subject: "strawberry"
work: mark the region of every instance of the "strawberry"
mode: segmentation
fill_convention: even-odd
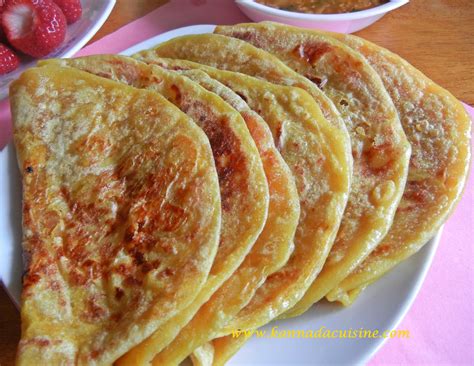
[[[75,22],[81,18],[82,14],[82,8],[81,1],[79,0],[53,0],[59,7],[63,12],[66,18],[68,24],[71,24]]]
[[[6,38],[0,23],[0,42],[5,42],[6,40]],[[3,9],[5,4],[5,0],[0,0],[0,19],[3,12]]]
[[[18,57],[12,50],[2,43],[0,43],[0,75],[6,74],[10,72],[15,70],[19,65],[20,61]]]
[[[67,23],[64,15],[59,7],[51,0],[7,0],[2,16],[1,22],[8,40],[13,47],[33,57],[42,57],[48,55],[60,45],[65,39]]]
[[[0,0],[0,17],[1,17],[6,0]],[[2,41],[6,40],[3,30],[0,24],[0,41]]]

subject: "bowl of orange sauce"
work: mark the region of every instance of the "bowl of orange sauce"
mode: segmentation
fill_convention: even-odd
[[[318,29],[343,33],[352,33],[367,27],[381,18],[387,13],[396,9],[409,2],[409,0],[236,0],[236,3],[243,12],[251,19],[255,21],[273,21],[301,27]]]

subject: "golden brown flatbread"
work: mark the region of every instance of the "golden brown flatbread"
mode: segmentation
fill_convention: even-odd
[[[320,108],[325,118],[331,123],[340,129],[349,144],[349,136],[345,125],[337,109],[328,97],[320,90],[316,84],[295,72],[283,63],[276,57],[247,43],[214,34],[203,34],[180,37],[169,42],[165,42],[155,49],[156,56],[163,57],[187,59],[185,55],[185,49],[190,47],[189,60],[198,62],[200,58],[193,59],[194,51],[207,45],[208,53],[201,56],[206,57],[206,62],[200,62],[210,66],[231,71],[239,72],[259,78],[277,84],[302,88],[312,96]],[[147,50],[146,52],[152,52],[152,50]],[[141,53],[136,54],[138,58]]]
[[[215,32],[244,40],[275,55],[291,68],[319,85],[319,86],[338,108],[345,122],[351,137],[354,166],[353,179],[349,201],[335,243],[321,273],[300,302],[282,317],[291,317],[303,313],[315,302],[321,299],[360,264],[377,246],[389,230],[397,207],[403,193],[408,172],[410,146],[403,131],[397,112],[380,78],[363,56],[335,39],[317,31],[287,26],[276,23],[264,22],[217,27]]]
[[[252,329],[265,324],[294,305],[303,295],[320,270],[331,247],[348,194],[350,183],[350,151],[343,138],[344,134],[325,119],[309,94],[300,89],[276,85],[242,74],[217,69],[183,60],[161,59],[152,51],[139,54],[144,61],[158,64],[166,68],[182,70],[198,68],[202,70],[240,95],[252,109],[262,116],[269,126],[277,147],[295,176],[299,194],[301,211],[300,220],[295,239],[295,249],[287,264],[280,270],[269,276],[246,307],[221,331],[221,335],[228,334],[235,329]]]
[[[252,110],[248,106],[238,95],[203,72],[195,70],[181,72],[204,87],[220,96],[240,113],[246,122],[247,126],[259,149],[269,186],[270,202],[268,217],[264,228],[256,243],[242,264],[199,311],[200,317],[192,320],[180,333],[169,346],[154,358],[153,363],[157,365],[164,364],[176,364],[180,362],[196,349],[216,336],[224,325],[236,315],[250,300],[260,285],[264,282],[268,275],[274,272],[286,263],[294,247],[293,240],[299,217],[299,199],[293,175],[276,148],[270,131],[264,120]],[[208,352],[196,352],[195,361],[207,361],[198,357],[206,355],[209,360]]]
[[[446,220],[459,200],[467,178],[470,160],[470,147],[471,121],[461,103],[450,93],[436,84],[400,57],[381,47],[355,36],[330,34],[352,48],[363,54],[380,76],[398,111],[403,128],[412,147],[412,152],[406,189],[389,232],[377,249],[348,277],[335,289],[328,294],[329,300],[338,300],[346,305],[350,304],[367,285],[373,282],[399,263],[418,251],[439,229]]]
[[[261,231],[267,217],[268,199],[268,185],[258,151],[240,114],[216,95],[207,91],[187,78],[157,67],[152,67],[127,57],[119,56],[91,56],[77,59],[46,61],[45,63],[55,63],[80,68],[92,73],[117,80],[139,88],[145,88],[159,92],[185,112],[202,128],[209,138],[214,155],[221,190],[222,206],[222,226],[220,244],[208,280],[198,295],[188,307],[164,324],[150,337],[119,360],[119,364],[146,362],[152,358],[158,350],[164,347],[175,338],[179,331],[195,316],[199,309],[222,284],[238,267],[252,247]]]
[[[179,73],[194,81],[206,89],[218,95],[241,114],[259,151],[269,186],[270,199],[268,216],[263,230],[253,248],[260,247],[262,251],[256,251],[247,257],[245,261],[250,265],[259,265],[265,274],[271,273],[285,265],[294,249],[293,240],[300,213],[300,207],[297,189],[293,174],[276,148],[269,127],[259,114],[252,110],[243,99],[229,88],[208,76],[205,72],[198,70],[186,70]]]
[[[236,312],[222,299],[226,293],[233,298],[239,296],[244,304],[253,295],[251,281],[255,282],[254,287],[261,283],[260,275],[266,270],[258,262],[248,271],[241,271],[239,276],[228,277],[235,271],[249,251],[260,233],[267,217],[268,199],[268,186],[259,153],[241,115],[221,98],[181,75],[156,67],[151,67],[130,58],[119,56],[92,56],[83,58],[67,60],[58,60],[53,62],[80,68],[89,72],[118,80],[136,87],[150,89],[159,92],[189,115],[208,135],[215,156],[216,166],[220,181],[223,212],[222,219],[221,241],[211,272],[211,277],[192,304],[156,331],[152,336],[121,359],[118,364],[126,364],[151,361],[154,355],[174,339],[183,327],[175,343],[180,339],[186,339],[182,347],[176,348],[187,355],[191,352],[182,351],[193,342],[199,342],[199,337],[205,337],[206,330],[211,331],[213,322],[217,324],[219,320],[210,309],[225,303],[224,309]],[[293,198],[286,196],[290,206],[286,212],[290,217],[286,231],[280,231],[278,246],[283,245],[287,250],[291,242],[298,216],[294,217]],[[261,245],[250,252],[254,259],[264,250]],[[209,298],[224,283],[225,288]],[[248,281],[248,291],[243,291],[244,285]],[[208,304],[199,309],[207,300]],[[188,339],[184,334],[190,334]]]
[[[156,93],[133,88],[73,69],[53,66],[28,69],[11,87],[10,97],[14,128],[14,137],[23,184],[23,247],[26,260],[26,273],[23,280],[22,307],[22,333],[17,360],[19,365],[86,364],[109,364],[155,331],[158,327],[192,301],[208,276],[218,245],[221,213],[218,180],[209,142],[203,132],[183,113]]]

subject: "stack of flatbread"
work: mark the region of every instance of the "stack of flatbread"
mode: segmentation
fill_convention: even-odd
[[[23,248],[26,268],[22,298],[22,333],[17,360],[19,365],[178,365],[190,355],[194,365],[223,365],[245,342],[245,337],[230,337],[233,329],[253,330],[275,319],[299,316],[322,298],[348,305],[368,286],[418,250],[436,233],[460,198],[469,166],[470,121],[460,102],[397,55],[355,36],[305,30],[268,22],[217,27],[214,34],[183,36],[129,57],[107,55],[39,62],[11,85],[10,96],[14,125],[14,137],[23,183]]]

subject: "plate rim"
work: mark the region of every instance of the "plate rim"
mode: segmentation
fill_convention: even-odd
[[[428,240],[427,243],[419,250],[426,248],[427,250],[426,257],[422,267],[418,271],[418,276],[416,279],[411,292],[404,300],[401,305],[401,308],[387,329],[394,330],[399,326],[412,306],[420,291],[425,281],[431,267],[441,239],[444,228],[444,223],[436,233],[435,236]],[[374,343],[371,350],[367,350],[365,357],[361,357],[360,364],[366,364],[376,355],[389,339],[390,338],[382,338],[379,343]],[[389,272],[397,270],[397,265],[389,271]],[[420,254],[420,251],[419,251],[408,258]]]

